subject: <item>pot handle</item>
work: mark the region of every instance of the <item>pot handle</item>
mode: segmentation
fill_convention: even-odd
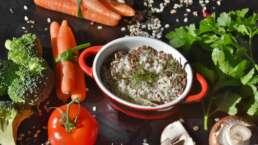
[[[94,56],[99,52],[102,47],[103,46],[93,46],[88,48],[84,51],[83,51],[79,57],[79,64],[81,68],[86,74],[92,78],[93,78],[93,74],[92,67],[89,66],[86,62],[86,61],[89,57]]]
[[[201,101],[206,95],[208,90],[208,84],[204,76],[198,73],[196,73],[196,79],[200,85],[201,89],[201,91],[199,93],[192,95],[186,97],[185,103],[192,103]]]

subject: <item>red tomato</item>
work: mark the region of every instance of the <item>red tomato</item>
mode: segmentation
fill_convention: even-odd
[[[76,124],[74,124],[75,127],[68,133],[65,128],[64,124],[66,121],[65,115],[67,107],[67,105],[64,105],[55,109],[52,113],[49,119],[48,124],[48,138],[51,144],[52,145],[93,145],[95,144],[98,132],[98,125],[95,119],[86,109],[81,106],[79,114],[78,113],[79,105],[75,104],[70,105],[69,114],[69,119],[74,123],[73,121],[76,117],[78,114],[78,119]]]

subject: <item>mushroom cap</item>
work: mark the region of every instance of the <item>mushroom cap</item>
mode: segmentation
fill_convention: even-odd
[[[181,143],[185,145],[195,145],[195,143],[186,130],[180,121],[176,121],[165,127],[165,128],[162,132],[160,141],[161,143],[161,145],[165,145],[175,143]]]
[[[251,125],[250,123],[246,121],[239,117],[235,116],[226,116],[216,123],[215,123],[210,132],[209,137],[209,145],[229,145],[233,144],[235,145],[239,144],[244,145],[248,143],[252,135],[251,131],[248,127],[252,126]],[[243,130],[241,134],[239,134],[239,129]],[[224,143],[227,142],[230,141],[230,143]],[[244,131],[244,135],[243,133]]]

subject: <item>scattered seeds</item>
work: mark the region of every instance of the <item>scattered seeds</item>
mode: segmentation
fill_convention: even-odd
[[[221,1],[219,0],[216,2],[219,7],[221,5]]]
[[[165,24],[165,28],[169,28],[171,26],[169,24]]]
[[[48,23],[51,23],[51,18],[48,17],[47,20]]]
[[[30,19],[26,16],[24,16],[24,20],[27,21]]]
[[[97,26],[98,31],[99,30],[103,29],[103,27],[101,26]]]
[[[188,22],[188,18],[186,16],[183,21],[186,23]]]
[[[174,10],[173,8],[170,12],[171,15],[175,14],[176,12],[175,8]]]
[[[93,112],[96,112],[96,108],[97,110],[96,106],[93,106],[92,108]]]
[[[142,145],[149,145],[149,142],[148,144],[147,139],[143,139],[143,141]]]
[[[198,16],[198,12],[197,11],[193,11],[193,15],[196,16]]]
[[[14,14],[14,11],[11,7],[9,10],[11,14]]]
[[[152,16],[151,16],[145,21],[138,21],[134,24],[130,25],[127,26],[129,31],[129,35],[132,36],[141,36],[154,38],[158,38],[158,39],[162,37],[164,29],[161,23],[161,22],[160,18]]]
[[[126,29],[127,28],[123,27],[121,29],[122,32],[126,31]]]
[[[33,20],[29,20],[29,23],[34,24],[35,24],[35,21]]]
[[[28,10],[28,6],[26,5],[23,6],[23,7],[26,12]]]
[[[199,126],[194,126],[193,129],[194,131],[198,131],[199,130]]]

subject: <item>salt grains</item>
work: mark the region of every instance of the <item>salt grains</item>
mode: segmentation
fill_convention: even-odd
[[[24,20],[27,22],[29,19],[27,16],[24,16]]]
[[[97,26],[98,31],[99,30],[102,30],[104,28],[101,26]]]
[[[47,22],[50,23],[51,23],[51,18],[47,18]]]
[[[11,8],[9,8],[10,13],[13,14],[14,14],[14,10]]]
[[[28,6],[26,5],[23,6],[23,7],[26,12],[28,10]]]

